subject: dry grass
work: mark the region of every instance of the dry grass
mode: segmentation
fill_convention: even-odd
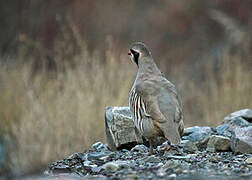
[[[28,172],[33,171],[47,165],[51,162],[69,155],[74,152],[83,151],[96,141],[104,141],[104,111],[106,106],[122,106],[128,104],[128,94],[131,83],[134,77],[135,71],[128,59],[124,56],[115,57],[112,49],[108,49],[104,62],[98,55],[88,55],[84,48],[80,57],[74,57],[79,59],[74,70],[68,67],[64,73],[59,72],[51,78],[44,72],[40,72],[32,77],[31,65],[27,64],[10,67],[0,67],[0,82],[1,86],[0,97],[0,117],[4,124],[3,129],[8,135],[10,140],[10,145],[9,149],[10,155],[9,164],[12,172]],[[118,58],[124,61],[118,62]]]
[[[83,151],[96,141],[105,141],[104,136],[104,111],[106,106],[122,106],[128,104],[128,93],[136,72],[136,69],[124,55],[115,54],[117,47],[109,46],[104,57],[97,53],[91,54],[88,53],[83,42],[78,42],[82,53],[80,55],[72,57],[76,66],[72,69],[65,65],[64,71],[59,70],[53,76],[49,76],[46,71],[40,71],[34,75],[32,69],[32,65],[28,63],[9,66],[4,64],[0,68],[0,117],[2,126],[2,130],[6,133],[9,139],[9,155],[8,166],[12,172],[18,173],[31,172],[46,166],[51,162],[69,155],[74,152]],[[211,65],[206,65],[205,73],[208,77],[205,88],[199,88],[199,82],[190,80],[186,77],[180,78],[175,82],[183,95],[186,126],[194,125],[198,124],[203,125],[215,125],[221,121],[227,114],[238,109],[252,107],[252,86],[250,82],[252,78],[252,73],[242,63],[243,59],[239,56],[232,56],[227,53],[223,55],[223,63],[218,71],[214,70]]]
[[[203,117],[205,122],[210,125],[215,125],[221,123],[224,117],[231,113],[240,109],[248,108],[252,108],[252,86],[251,82],[252,76],[252,70],[250,67],[246,67],[245,63],[242,61],[246,60],[240,56],[235,55],[233,56],[224,53],[222,59],[222,64],[218,71],[214,71],[210,65],[206,72],[208,73],[207,86],[207,90],[202,92],[198,100],[202,108]]]
[[[200,78],[193,79],[190,77],[184,77],[178,81],[179,88],[183,94],[183,98],[185,118],[185,126],[202,125],[206,125],[215,126],[220,124],[225,116],[235,111],[246,108],[252,108],[252,86],[251,82],[252,76],[252,68],[246,65],[248,61],[248,56],[244,57],[240,55],[230,55],[230,53],[225,52],[222,56],[222,61],[217,69],[215,64],[210,60],[203,66],[201,70],[204,73],[199,73],[204,76],[203,80],[199,81]]]

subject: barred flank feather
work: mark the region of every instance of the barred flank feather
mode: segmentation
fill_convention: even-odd
[[[131,110],[133,113],[133,120],[135,125],[140,132],[142,132],[144,131],[143,126],[143,116],[146,116],[147,114],[146,110],[146,106],[143,100],[140,95],[138,95],[135,89],[136,88],[133,88],[130,93],[129,101],[129,105]]]

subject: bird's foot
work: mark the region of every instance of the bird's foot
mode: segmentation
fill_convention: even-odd
[[[180,154],[184,154],[183,153],[179,146],[177,145],[171,144],[170,146],[171,148],[169,149],[176,153]]]
[[[171,144],[167,141],[164,143],[160,146],[159,145],[159,149],[158,147],[159,151],[166,153],[173,153],[177,154],[177,153],[181,154],[183,153],[181,149],[180,149],[178,145]]]

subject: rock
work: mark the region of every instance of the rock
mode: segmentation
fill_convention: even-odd
[[[232,134],[232,132],[230,128],[229,130],[229,125],[227,124],[224,124],[217,126],[216,129],[218,135],[221,135],[231,138]]]
[[[224,136],[216,135],[212,135],[209,140],[207,146],[207,151],[213,152],[220,151],[226,151],[230,150],[231,142],[230,138]]]
[[[234,131],[234,135],[233,135],[231,144],[231,148],[234,152],[247,153],[252,153],[252,126],[248,126],[250,127],[238,128],[237,127]]]
[[[137,174],[135,173],[130,173],[132,174],[128,174],[127,177],[126,175],[124,179],[127,180],[137,180],[138,178]]]
[[[250,109],[245,109],[243,110],[237,111],[233,113],[232,113],[224,118],[223,123],[223,124],[216,127],[216,130],[219,135],[221,135],[226,136],[230,138],[233,136],[235,129],[240,128],[252,126],[252,110]]]
[[[198,149],[195,142],[194,142],[187,140],[183,140],[182,142],[181,140],[181,145],[183,149],[184,152],[191,153],[196,153],[194,152],[198,151]]]
[[[98,152],[99,148],[92,148],[88,151],[83,153],[76,153],[66,159],[53,163],[49,168],[47,175],[48,177],[56,176],[60,173],[74,174],[78,175],[84,179],[94,179],[98,178],[107,179],[169,179],[168,176],[172,174],[176,175],[176,178],[181,179],[186,176],[191,179],[198,173],[206,177],[211,176],[216,178],[214,179],[227,179],[229,180],[238,179],[245,176],[248,180],[251,177],[252,167],[250,160],[252,154],[235,154],[232,152],[218,152],[210,153],[206,151],[199,151],[194,154],[177,155],[157,153],[148,157],[146,154],[139,151],[135,151],[121,150],[116,152],[106,151]],[[145,146],[136,146],[141,148],[145,149]]]
[[[252,164],[252,157],[251,157],[247,159],[246,162],[248,164]]]
[[[83,178],[73,173],[62,173],[52,176],[46,177],[42,176],[40,177],[36,177],[32,176],[31,178],[23,178],[26,179],[41,180],[60,180],[58,179],[63,180],[83,180]]]
[[[226,117],[225,117],[223,122],[226,123],[230,123],[228,122],[232,121],[238,117],[240,117],[247,121],[248,122],[252,123],[252,110],[250,109],[242,109],[244,110],[240,110],[232,113]]]
[[[110,149],[114,150],[121,149],[130,149],[136,145],[137,144],[142,143],[142,138],[141,136],[135,128],[132,118],[132,116],[129,107],[108,107],[106,108],[105,117],[105,130],[108,144],[110,148]]]
[[[92,147],[93,149],[99,152],[104,151],[109,151],[109,148],[106,146],[108,145],[106,145],[101,142],[98,142],[92,145]]]
[[[78,152],[76,153],[75,153],[69,156],[67,159],[79,159],[83,161],[87,160],[87,154],[82,153]]]
[[[178,147],[181,152],[172,152],[164,153],[158,150],[162,148],[166,143],[156,148],[153,155],[149,156],[146,154],[150,150],[144,145],[137,145],[137,138],[128,135],[128,133],[136,132],[131,129],[128,129],[126,121],[129,120],[131,128],[134,128],[130,113],[128,108],[111,108],[106,109],[106,127],[108,139],[110,142],[110,147],[114,147],[114,152],[110,151],[107,145],[100,142],[93,144],[91,148],[85,152],[81,153],[76,153],[63,160],[53,163],[49,167],[47,175],[51,177],[58,173],[76,174],[85,179],[95,179],[97,178],[108,179],[195,179],[195,175],[200,174],[204,177],[209,177],[209,179],[240,179],[244,178],[248,179],[252,179],[252,159],[251,154],[252,132],[252,128],[248,111],[244,111],[242,116],[233,116],[223,124],[219,126],[215,129],[210,127],[193,127],[185,129],[185,135]],[[231,145],[232,151],[228,151]],[[233,152],[241,152],[244,154],[238,153]]]
[[[169,160],[162,166],[160,170],[163,170],[168,171],[166,170],[170,171],[169,170],[173,172],[180,172],[180,174],[183,170],[183,166],[182,163],[178,160]]]
[[[58,165],[54,166],[54,168],[52,170],[52,172],[57,174],[60,173],[71,173],[71,170],[69,166],[67,165]]]
[[[152,155],[150,156],[148,156],[142,160],[146,161],[145,162],[153,163],[157,163],[161,162],[160,158],[155,157],[157,156]]]
[[[175,174],[171,174],[167,176],[169,180],[170,179],[174,179],[178,176]]]
[[[189,155],[183,156],[179,156],[166,154],[165,157],[168,159],[174,159],[183,160],[181,159],[185,160],[183,159],[189,159],[192,157]]]
[[[92,152],[87,154],[87,158],[88,160],[93,162],[98,165],[104,164],[104,162],[109,160],[116,154],[112,152]]]
[[[131,152],[137,152],[146,153],[150,150],[144,145],[137,145],[131,149]]]
[[[83,167],[87,170],[92,170],[93,168],[97,168],[98,166],[92,162],[90,161],[84,161],[83,163]]]
[[[185,129],[184,134],[185,135],[181,138],[184,140],[188,140],[194,142],[198,149],[205,149],[210,136],[214,133],[213,132],[212,128],[208,127],[204,127],[194,126],[195,127],[190,127]]]
[[[241,127],[247,127],[251,125],[251,123],[250,123],[241,117],[233,117],[233,118],[225,120],[224,119],[224,124],[227,124],[230,128],[230,130],[234,129],[238,127],[240,128]]]
[[[127,162],[125,161],[117,160],[119,161],[115,161],[109,162],[105,164],[100,168],[103,169],[108,172],[116,172],[116,171],[121,169],[125,169],[129,168],[129,166]]]
[[[112,172],[114,172],[118,170],[119,169],[119,165],[113,162],[109,162],[103,165],[103,169],[105,169],[105,171]]]

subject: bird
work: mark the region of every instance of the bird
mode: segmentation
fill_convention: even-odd
[[[179,143],[180,144],[184,129],[183,114],[182,104],[181,99],[175,87],[171,82],[166,79],[164,75],[159,69],[154,60],[148,47],[144,43],[140,42],[136,42],[132,44],[128,54],[131,60],[136,64],[138,69],[136,77],[129,94],[129,104],[130,110],[133,115],[133,121],[136,128],[149,142],[149,154],[153,154],[153,143],[156,137],[164,137],[167,141],[166,151],[173,147],[178,148]]]

